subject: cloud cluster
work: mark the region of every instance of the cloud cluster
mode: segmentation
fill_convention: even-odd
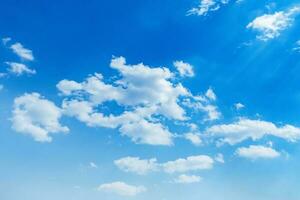
[[[33,93],[29,94],[25,94],[22,96],[18,97],[14,100],[13,115],[11,120],[12,122],[12,128],[17,132],[24,134],[29,135],[39,142],[50,142],[52,139],[49,134],[56,133],[66,133],[70,130],[66,126],[62,126],[59,121],[62,115],[62,110],[58,107],[52,102],[44,98],[37,93]]]
[[[265,14],[256,18],[246,26],[248,27],[246,28],[255,30],[259,32],[259,35],[257,35],[257,38],[261,40],[266,41],[277,37],[280,36],[281,32],[291,26],[294,20],[295,14],[299,13],[300,11],[300,7],[294,7],[286,11],[282,11],[276,12],[273,14]]]
[[[165,67],[150,67],[142,63],[135,65],[126,64],[125,57],[115,57],[111,60],[110,67],[118,72],[118,79],[105,81],[104,77],[100,74],[95,74],[87,78],[82,82],[78,82],[71,80],[62,80],[57,84],[57,88],[65,98],[62,106],[65,115],[74,117],[92,127],[96,127],[117,128],[121,134],[130,138],[133,142],[141,144],[160,145],[172,145],[173,135],[163,121],[188,121],[187,112],[191,110],[207,113],[207,120],[212,120],[217,119],[220,115],[213,103],[217,97],[210,88],[206,95],[198,96],[193,95],[189,90],[176,80],[176,75]],[[117,115],[113,113],[105,114],[101,111],[101,106],[110,102],[114,102],[124,111]],[[182,73],[190,73],[185,67]],[[189,65],[185,63],[178,63],[181,65]]]
[[[34,57],[32,51],[32,50],[26,48],[20,43],[19,42],[9,45],[12,39],[8,37],[4,38],[2,38],[2,44],[9,49],[20,58],[20,62],[12,62],[8,61],[4,63],[9,66],[7,69],[8,73],[0,73],[3,74],[12,74],[18,76],[20,76],[24,74],[28,74],[31,75],[36,74],[36,70],[32,69],[29,67],[28,67],[26,62],[29,61],[34,61]]]

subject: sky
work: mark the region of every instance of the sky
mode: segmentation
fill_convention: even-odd
[[[300,134],[300,85],[300,3],[295,0],[265,0],[261,1],[241,0],[143,0],[80,1],[63,0],[59,1],[35,0],[1,0],[0,9],[0,199],[7,200],[87,200],[135,200],[197,200],[201,199],[220,200],[299,200]]]

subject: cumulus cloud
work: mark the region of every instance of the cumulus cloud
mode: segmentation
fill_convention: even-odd
[[[211,12],[219,10],[221,6],[228,3],[230,1],[228,0],[200,0],[200,2],[198,6],[193,8],[189,10],[187,14],[189,15],[193,15],[204,16],[208,15],[209,12]]]
[[[138,194],[146,191],[146,188],[143,186],[138,186],[130,185],[126,183],[122,182],[114,182],[112,183],[108,183],[100,185],[98,188],[99,191],[103,191],[107,192],[112,193],[123,196],[134,196],[138,195]]]
[[[9,66],[8,70],[9,72],[14,74],[18,76],[25,74],[36,74],[36,71],[33,69],[31,69],[24,64],[20,63],[12,62],[7,62],[5,63]]]
[[[180,175],[175,179],[174,180],[175,183],[187,184],[200,182],[203,179],[199,176],[193,175],[189,175],[183,174],[181,175]]]
[[[59,121],[62,115],[61,109],[57,107],[54,103],[46,99],[37,93],[33,93],[29,94],[25,94],[22,96],[15,98],[14,103],[13,109],[12,124],[12,128],[17,132],[24,134],[29,135],[39,142],[51,142],[52,139],[49,134],[63,132],[61,133],[66,133],[70,130],[66,127],[61,125]]]
[[[17,55],[21,58],[25,60],[32,61],[34,60],[34,58],[33,54],[31,50],[26,48],[20,43],[15,43],[10,46],[10,49]]]
[[[118,79],[106,81],[102,75],[97,73],[88,77],[84,82],[78,82],[71,80],[63,80],[58,83],[57,87],[62,95],[65,96],[62,107],[66,115],[74,117],[92,127],[98,127],[115,128],[119,130],[121,134],[130,138],[135,143],[155,145],[172,145],[173,135],[164,123],[163,119],[171,120],[186,121],[190,119],[187,116],[187,110],[201,111],[207,113],[209,119],[214,119],[218,117],[217,107],[213,105],[208,97],[195,96],[186,88],[180,83],[174,81],[175,74],[165,67],[150,67],[142,63],[135,65],[126,64],[125,57],[114,57],[111,61],[110,67],[119,73]],[[124,110],[119,116],[111,113],[104,115],[99,107],[109,102],[114,102]],[[197,104],[197,108],[192,104]]]
[[[236,151],[236,155],[246,158],[254,160],[262,158],[263,159],[272,159],[280,156],[280,153],[270,147],[268,147],[257,145],[252,145],[248,147],[242,147],[237,149]]]
[[[214,163],[213,159],[206,155],[198,155],[196,156],[190,156],[186,158],[180,158],[173,161],[169,161],[162,163],[158,163],[156,159],[155,158],[149,159],[144,159],[144,160],[137,157],[127,157],[114,161],[115,165],[120,169],[126,172],[132,172],[138,174],[145,174],[149,172],[158,171],[160,171],[168,173],[182,173],[192,171],[207,170],[212,168]]]
[[[153,171],[158,170],[158,167],[157,160],[154,158],[148,160],[146,159],[143,160],[137,157],[126,157],[118,160],[115,160],[114,163],[117,167],[123,171],[128,172],[132,172],[141,175],[147,174],[149,172]]]
[[[172,64],[175,66],[178,71],[180,75],[180,76],[185,77],[193,77],[194,75],[193,66],[188,63],[186,63],[182,61],[176,61]]]
[[[265,14],[256,18],[246,26],[248,29],[252,29],[258,32],[257,38],[261,40],[266,41],[277,37],[280,36],[281,32],[291,26],[294,20],[295,14],[299,13],[300,9],[300,7],[294,7],[286,11],[282,11],[276,12],[273,14]]]
[[[294,142],[300,139],[300,128],[288,124],[280,127],[277,126],[271,122],[264,121],[260,120],[254,120],[242,118],[237,121],[231,124],[227,124],[215,125],[207,129],[206,132],[210,137],[214,137],[218,139],[218,142],[223,143],[227,143],[233,145],[248,139],[256,140],[260,139],[265,136],[273,136],[284,139],[291,142]]]

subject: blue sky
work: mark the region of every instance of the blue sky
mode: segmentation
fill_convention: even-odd
[[[0,198],[4,200],[61,200],[66,199],[79,200],[157,199],[166,200],[197,199],[268,200],[299,200],[300,134],[299,112],[300,88],[298,81],[300,72],[300,4],[295,0],[284,1],[212,0],[163,1],[159,0],[103,1],[4,1],[0,1],[0,142]]]

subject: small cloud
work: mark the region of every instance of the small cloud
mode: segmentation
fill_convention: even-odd
[[[188,140],[193,144],[196,146],[198,146],[202,144],[202,141],[199,135],[200,134],[194,133],[188,133],[184,135],[184,138]]]
[[[191,9],[187,12],[187,15],[193,15],[204,16],[208,15],[209,12],[211,12],[219,10],[222,5],[227,4],[228,4],[229,0],[200,0],[200,4],[198,6]]]
[[[20,63],[12,62],[6,62],[7,65],[9,65],[8,71],[18,76],[25,74],[36,74],[36,71],[33,69],[31,69],[24,64]]]
[[[21,43],[16,43],[12,45],[11,44],[10,48],[13,52],[21,58],[25,60],[32,61],[34,60],[34,57],[31,50],[30,49],[26,49]]]
[[[295,44],[295,46],[292,50],[297,52],[300,53],[300,40],[298,40]]]
[[[215,162],[216,161],[220,163],[225,163],[223,154],[219,153],[215,156],[214,160],[215,158]]]
[[[237,149],[236,151],[236,155],[239,155],[237,156],[247,158],[252,160],[261,159],[271,159],[276,158],[280,156],[280,153],[270,147],[268,147],[257,145],[251,145],[248,147],[242,147]]]
[[[98,187],[98,191],[103,191],[116,194],[122,196],[135,196],[138,194],[146,191],[146,188],[143,186],[137,186],[126,184],[128,183],[120,182],[119,181],[117,182],[103,184]]]
[[[98,168],[98,167],[94,162],[90,162],[89,165],[90,168]]]
[[[188,184],[193,183],[197,183],[201,181],[203,179],[199,176],[193,175],[189,175],[183,174],[181,175],[179,175],[175,180],[174,178],[174,183]]]
[[[209,99],[215,101],[217,97],[216,96],[216,95],[212,89],[213,88],[209,88],[206,93],[205,96]]]
[[[4,37],[6,38],[2,38],[2,42],[4,46],[5,45],[12,40],[11,39],[10,37]]]
[[[188,63],[186,63],[182,61],[175,61],[173,64],[179,72],[180,76],[185,77],[193,77],[194,75],[193,66]]]
[[[242,103],[238,103],[234,104],[234,105],[237,111],[238,110],[239,110],[245,107]]]

